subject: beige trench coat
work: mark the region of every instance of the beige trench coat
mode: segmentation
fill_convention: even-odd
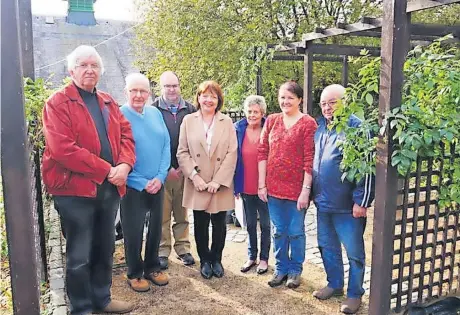
[[[179,165],[184,176],[184,181],[183,206],[189,209],[198,210],[204,210],[209,213],[215,213],[234,209],[235,205],[233,181],[237,158],[237,142],[236,133],[231,118],[219,112],[215,115],[213,131],[209,155],[208,154],[205,131],[202,117],[199,111],[186,116],[181,125],[177,155]],[[214,194],[205,191],[201,192],[197,191],[189,177],[195,168],[199,169],[199,174],[206,183],[213,181],[220,184],[221,186],[218,192]]]

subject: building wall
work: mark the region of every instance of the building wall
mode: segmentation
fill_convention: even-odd
[[[64,59],[76,46],[84,44],[94,46],[114,36],[135,25],[135,22],[98,20],[98,25],[92,26],[80,26],[66,23],[64,17],[47,18],[43,16],[33,16],[34,48],[35,77],[50,78],[55,87],[61,85],[64,78],[68,76],[66,60],[55,65],[44,68],[43,67]],[[134,66],[134,54],[130,44],[134,37],[134,33],[132,29],[96,47],[104,62],[105,72],[101,77],[98,88],[111,94],[121,104],[125,102],[123,91],[126,74],[139,71]]]

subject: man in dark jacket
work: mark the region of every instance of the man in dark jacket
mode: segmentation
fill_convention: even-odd
[[[343,98],[345,91],[343,86],[336,84],[327,87],[322,91],[320,103],[323,117],[318,120],[318,128],[315,134],[315,153],[313,169],[313,199],[317,208],[317,220],[318,244],[327,275],[328,285],[312,294],[320,300],[326,300],[333,296],[343,295],[344,277],[341,244],[345,247],[350,265],[347,298],[341,306],[341,312],[348,314],[354,314],[359,308],[361,304],[361,297],[364,293],[363,284],[365,268],[364,233],[366,222],[366,212],[374,197],[374,180],[372,175],[366,175],[364,179],[357,184],[342,179],[342,173],[340,169],[342,154],[337,145],[339,141],[344,140],[344,134],[328,127],[333,117],[333,113],[339,101]],[[349,119],[349,127],[358,127],[361,122],[359,118],[353,115]]]
[[[68,57],[68,69],[73,82],[52,95],[46,103],[43,110],[44,135],[46,144],[43,159],[42,174],[47,190],[53,197],[66,235],[66,285],[71,314],[89,314],[93,311],[120,314],[130,312],[133,308],[133,304],[111,299],[112,267],[115,237],[114,225],[120,199],[126,192],[126,179],[135,161],[134,142],[129,122],[123,116],[118,105],[111,96],[96,89],[96,85],[103,70],[102,58],[92,46],[78,46]]]
[[[162,269],[168,269],[168,260],[171,250],[171,214],[173,215],[174,221],[172,228],[175,241],[174,246],[175,252],[184,265],[192,265],[196,262],[190,253],[189,225],[187,209],[182,206],[184,183],[184,179],[179,167],[176,155],[178,146],[179,138],[180,126],[184,117],[189,114],[196,111],[194,106],[183,99],[180,92],[180,83],[176,74],[171,71],[166,71],[160,76],[161,96],[154,101],[153,106],[156,106],[162,114],[170,136],[171,164],[165,184],[163,212],[162,234],[159,252],[160,265]]]

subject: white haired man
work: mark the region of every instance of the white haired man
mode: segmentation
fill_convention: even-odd
[[[150,85],[147,77],[139,73],[134,73],[126,76],[126,83],[125,92],[128,100],[127,104],[122,106],[121,110],[131,124],[135,142],[136,162],[132,171],[128,176],[127,183],[127,193],[121,202],[121,220],[124,236],[125,255],[128,268],[127,281],[131,288],[137,292],[144,292],[150,289],[149,283],[145,279],[150,280],[153,284],[161,286],[168,284],[169,279],[167,274],[161,270],[158,253],[162,230],[162,223],[164,184],[170,164],[170,141],[169,134],[160,112],[157,108],[150,106],[145,106],[150,94]],[[147,212],[149,216],[148,229],[146,240],[144,262],[141,257],[144,224]]]
[[[169,171],[165,186],[165,195],[163,213],[162,235],[159,252],[162,269],[168,269],[168,260],[171,250],[171,213],[175,219],[172,225],[172,231],[175,239],[174,250],[184,265],[192,265],[196,262],[190,253],[189,225],[187,209],[182,206],[183,193],[184,187],[184,179],[179,167],[178,161],[176,155],[179,142],[179,137],[180,127],[185,116],[196,111],[195,107],[191,104],[187,102],[181,97],[179,80],[176,74],[171,71],[166,71],[160,75],[161,96],[154,101],[153,105],[159,109],[163,116],[164,121],[169,131],[171,143],[171,162]]]
[[[73,82],[52,95],[46,103],[43,110],[44,137],[46,142],[42,165],[43,180],[49,193],[53,196],[66,236],[66,286],[71,315],[89,314],[93,312],[103,312],[119,314],[130,312],[133,308],[133,304],[111,299],[112,269],[115,236],[114,225],[120,199],[125,194],[127,177],[135,162],[134,145],[130,124],[123,116],[116,101],[108,94],[95,89],[103,69],[103,64],[100,56],[92,46],[78,46],[68,57],[68,69]]]
[[[343,295],[344,273],[341,244],[345,246],[350,266],[347,293],[347,299],[342,303],[341,312],[348,314],[355,314],[361,305],[361,298],[364,293],[363,285],[365,266],[365,256],[363,236],[366,224],[366,212],[374,197],[374,183],[373,176],[367,174],[364,179],[356,184],[346,180],[342,181],[342,172],[340,168],[342,153],[337,145],[339,141],[343,140],[344,134],[328,127],[333,118],[333,114],[345,93],[345,87],[334,83],[323,90],[320,101],[322,116],[318,121],[318,128],[315,134],[315,154],[313,166],[313,199],[317,209],[317,216],[318,244],[327,276],[328,283],[326,287],[313,292],[313,296],[321,300],[326,300],[333,296]],[[352,114],[347,122],[350,127],[357,127],[361,124],[361,120]]]

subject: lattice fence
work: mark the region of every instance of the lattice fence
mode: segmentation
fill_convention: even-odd
[[[460,243],[459,218],[460,206],[453,209],[441,210],[438,205],[439,190],[452,180],[453,175],[450,171],[448,178],[442,178],[441,174],[448,166],[460,163],[459,149],[452,146],[448,151],[441,148],[444,158],[436,160],[432,159],[419,159],[416,164],[415,172],[411,172],[407,177],[400,180],[400,188],[398,192],[398,207],[394,235],[393,274],[391,301],[391,306],[394,311],[399,312],[403,310],[410,304],[419,303],[460,291],[459,275],[460,271]]]

